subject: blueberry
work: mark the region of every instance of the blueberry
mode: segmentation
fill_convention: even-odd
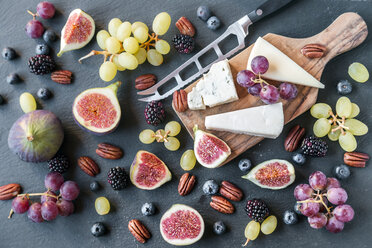
[[[347,80],[341,80],[337,85],[337,89],[339,94],[342,95],[346,95],[351,93],[352,91],[352,84]]]
[[[0,105],[4,104],[5,102],[4,98],[0,95]]]
[[[296,224],[298,221],[298,217],[295,211],[290,210],[286,210],[284,213],[283,218],[284,223],[288,225]]]
[[[52,95],[51,91],[49,89],[45,88],[41,88],[37,91],[37,95],[40,99],[44,100],[48,100]]]
[[[152,203],[146,203],[142,205],[141,210],[142,214],[146,216],[151,216],[155,214],[156,210],[156,208],[154,204]]]
[[[342,164],[338,166],[337,165],[334,169],[334,171],[336,178],[343,180],[341,179],[347,179],[350,175],[351,173],[349,167],[346,165]]]
[[[104,235],[106,232],[106,228],[104,224],[100,222],[97,222],[91,227],[91,231],[92,235],[97,237],[100,236]]]
[[[20,78],[18,74],[14,73],[12,73],[8,75],[6,79],[6,80],[8,84],[15,84],[19,82],[20,82]]]
[[[46,30],[43,35],[43,38],[45,42],[52,42],[56,40],[56,35],[54,31],[52,30]]]
[[[294,153],[292,157],[292,159],[295,163],[299,165],[303,165],[306,161],[306,159],[305,155],[304,155],[300,153]]]
[[[48,55],[50,51],[49,47],[45,44],[38,44],[35,49],[35,53],[38,55]]]
[[[302,215],[301,210],[300,212],[300,208],[302,204],[301,203],[297,203],[297,201],[294,206],[294,210],[297,214]]]
[[[207,21],[207,27],[212,30],[215,30],[219,28],[221,24],[220,20],[215,16],[210,17]]]
[[[211,17],[211,13],[210,9],[206,6],[199,6],[197,10],[197,14],[198,18],[199,18],[204,21],[206,21]]]
[[[100,186],[98,182],[96,181],[94,181],[90,183],[90,190],[94,192],[99,190],[100,188]]]
[[[218,221],[214,223],[213,227],[213,231],[218,235],[224,234],[226,232],[226,228],[225,224],[221,221]]]
[[[7,47],[3,49],[2,52],[2,57],[6,60],[11,60],[15,58],[16,57],[16,53],[14,49],[9,47]]]
[[[252,166],[252,164],[250,160],[246,158],[247,159],[242,159],[240,160],[238,165],[240,170],[243,172],[246,172],[250,170]]]
[[[209,180],[205,182],[203,186],[203,192],[208,195],[213,195],[217,193],[219,189],[219,185],[213,180]]]

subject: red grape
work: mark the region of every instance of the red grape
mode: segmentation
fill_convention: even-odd
[[[28,212],[27,214],[29,219],[33,221],[34,222],[38,223],[43,222],[43,218],[41,214],[41,204],[37,202],[36,202],[32,204],[28,210]]]
[[[45,1],[44,2],[40,2],[37,6],[37,13],[40,17],[44,19],[48,19],[53,17],[55,13],[55,8],[53,4],[49,2]]]
[[[340,183],[339,182],[336,178],[327,178],[327,184],[326,189],[328,190],[332,188],[337,188],[341,187]]]
[[[343,223],[351,221],[354,217],[354,212],[353,208],[349,205],[347,204],[343,204],[345,205],[340,205],[336,207],[333,211],[333,215],[338,221],[345,222]]]
[[[58,213],[58,208],[55,202],[51,201],[47,201],[43,203],[41,207],[41,214],[44,220],[49,221],[53,220],[57,217]]]
[[[80,192],[80,190],[76,182],[72,181],[67,181],[63,183],[60,189],[60,193],[63,199],[70,201],[75,200],[78,196]]]
[[[297,92],[297,87],[293,84],[288,83],[284,82],[285,83],[281,83],[279,87],[279,93],[281,98],[285,100],[289,100],[293,99],[297,96],[298,90]]]
[[[13,199],[12,204],[12,208],[15,213],[20,214],[25,213],[29,208],[29,199],[25,196],[17,196],[17,197]]]
[[[298,201],[302,201],[311,198],[313,193],[314,193],[313,189],[307,184],[300,184],[298,185],[297,185],[294,191],[294,196]]]
[[[56,172],[51,172],[47,174],[44,181],[46,189],[50,189],[55,192],[59,190],[61,186],[64,181],[64,179],[62,175],[60,173]]]
[[[260,96],[262,101],[267,104],[272,104],[277,102],[279,98],[279,92],[277,88],[275,86],[271,85],[265,85],[260,92]]]
[[[44,203],[46,201],[52,201],[56,202],[58,200],[54,197],[46,196],[47,195],[42,195],[41,198],[41,203]],[[53,192],[51,191],[47,191],[43,193],[45,193],[51,195],[58,196]]]
[[[259,96],[262,88],[261,84],[257,83],[252,86],[248,88],[248,93],[254,96]]]
[[[343,204],[347,201],[348,197],[347,192],[342,188],[332,188],[327,191],[327,195],[328,201],[335,205],[339,205]]]
[[[239,72],[238,72],[237,76],[237,80],[238,84],[242,86],[243,87],[248,88],[254,85],[256,83],[253,80],[257,78],[255,74],[251,71],[247,70],[243,70]]]
[[[321,190],[325,189],[325,188],[327,184],[327,179],[326,175],[322,172],[320,171],[316,171],[310,175],[309,179],[309,183],[311,187],[315,190]]]
[[[269,67],[269,63],[266,57],[262,56],[257,56],[252,59],[251,64],[252,71],[256,74],[265,74]]]
[[[300,210],[302,214],[308,217],[310,217],[318,213],[320,209],[319,203],[310,202],[306,202],[301,204]]]
[[[325,214],[323,213],[318,213],[310,217],[308,217],[308,222],[311,227],[315,229],[319,229],[323,227],[327,224],[327,218]]]
[[[41,22],[37,20],[30,20],[26,25],[25,30],[28,36],[33,39],[39,38],[43,35],[44,29],[44,28]]]
[[[74,204],[70,201],[68,201],[64,199],[59,199],[56,204],[57,204],[58,209],[60,217],[61,216],[68,216],[74,212]]]
[[[344,223],[340,221],[337,220],[335,216],[329,218],[327,223],[326,225],[326,229],[331,232],[333,233],[337,233],[342,231],[344,227]]]

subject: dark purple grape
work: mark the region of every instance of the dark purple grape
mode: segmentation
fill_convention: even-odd
[[[28,36],[33,39],[39,38],[43,35],[44,29],[44,28],[41,22],[37,20],[30,20],[26,25],[25,30]]]
[[[46,175],[44,183],[46,188],[51,190],[55,192],[59,190],[64,181],[64,179],[62,175],[60,173],[56,172],[51,172]]]
[[[348,197],[348,195],[346,191],[342,188],[332,188],[327,191],[327,197],[329,202],[335,205],[339,205],[343,204],[347,201]]]
[[[74,204],[70,201],[63,199],[59,199],[56,204],[57,204],[58,209],[60,217],[61,216],[67,216],[71,215],[74,211]]]
[[[335,208],[332,213],[336,218],[337,220],[345,223],[350,221],[354,218],[354,214],[355,214],[353,209],[350,205],[346,204],[342,205],[340,205]]]
[[[51,201],[56,202],[57,200],[57,198],[49,196],[43,195],[41,197],[41,203],[44,203],[46,201]],[[51,195],[57,196],[54,192],[50,191],[47,191],[43,193],[45,193]]]
[[[331,232],[334,233],[338,233],[342,231],[344,227],[344,223],[338,220],[337,220],[335,216],[329,218],[327,223],[326,225],[326,229]]]
[[[288,83],[284,82],[285,83],[281,83],[279,87],[279,93],[281,98],[285,100],[289,100],[294,99],[297,95],[298,94],[297,87],[293,84]]]
[[[24,213],[28,210],[30,205],[29,200],[26,196],[17,196],[17,197],[13,199],[12,204],[12,208],[15,213],[20,214]]]
[[[314,193],[313,189],[307,184],[298,184],[294,190],[294,197],[299,201],[307,200],[307,199],[311,198],[313,193]]]
[[[254,96],[259,96],[262,88],[261,84],[257,83],[256,84],[248,88],[248,93]]]
[[[340,182],[339,183],[338,179],[334,178],[327,178],[327,182],[326,189],[328,190],[332,188],[337,188],[341,187]]]
[[[325,174],[322,172],[320,171],[316,171],[310,175],[309,178],[309,183],[311,187],[315,190],[322,190],[326,188],[327,182],[327,178]]]
[[[58,213],[58,208],[55,202],[51,201],[47,201],[43,203],[41,207],[41,214],[44,220],[49,221],[53,220],[57,217]]]
[[[45,19],[49,19],[53,17],[55,13],[55,8],[53,4],[49,2],[45,1],[41,2],[37,5],[37,13],[41,18]]]
[[[252,81],[258,77],[251,71],[247,70],[243,70],[239,72],[238,72],[237,76],[237,80],[238,84],[242,86],[243,87],[247,88],[251,87],[256,84],[254,83],[256,82]]]
[[[265,74],[269,67],[269,63],[266,57],[262,56],[257,56],[253,58],[251,62],[251,67],[252,71],[256,74]]]
[[[309,202],[306,202],[302,203],[300,210],[302,214],[308,217],[310,217],[318,213],[320,209],[319,203]]]
[[[34,222],[38,223],[43,222],[43,218],[41,214],[41,204],[37,202],[36,202],[32,204],[28,210],[27,214],[28,218]]]
[[[75,200],[78,196],[80,192],[79,186],[78,186],[76,182],[72,181],[65,181],[60,188],[60,193],[63,199],[70,201]]]
[[[265,103],[268,104],[272,104],[277,102],[279,98],[279,92],[277,88],[275,86],[271,85],[265,85],[262,89],[260,93],[261,100]]]
[[[323,227],[327,224],[327,218],[325,214],[323,213],[318,213],[310,217],[308,217],[308,222],[310,226],[311,227],[315,229],[319,229]]]

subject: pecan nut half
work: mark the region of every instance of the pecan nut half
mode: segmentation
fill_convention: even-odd
[[[114,160],[119,159],[123,157],[123,151],[119,147],[106,143],[100,143],[99,145],[98,143],[98,147],[96,150],[97,155],[98,155],[103,158]]]
[[[67,70],[60,70],[52,72],[51,77],[52,80],[57,83],[62,84],[70,84],[72,79],[72,72]]]
[[[212,196],[212,201],[210,202],[210,206],[217,211],[226,214],[230,214],[234,213],[235,209],[233,205],[226,199],[221,196]]]
[[[135,79],[135,88],[138,90],[144,90],[149,88],[154,85],[157,81],[157,79],[156,75],[152,74],[145,74],[140,76]]]
[[[324,45],[318,44],[307,44],[301,49],[301,53],[306,57],[311,58],[320,58],[324,56],[326,51],[326,47]]]
[[[98,166],[94,160],[89,157],[85,156],[83,156],[78,159],[78,165],[81,169],[82,170],[88,175],[93,177],[99,174],[100,170]]]
[[[185,196],[189,194],[192,190],[194,187],[196,181],[196,177],[193,175],[188,174],[190,173],[184,173],[180,179],[178,187],[178,191],[181,196]]]
[[[235,185],[227,181],[222,181],[220,189],[219,188],[219,193],[226,198],[231,200],[234,201],[241,201],[243,194],[242,190]]]
[[[183,112],[187,110],[188,109],[187,94],[185,90],[181,89],[182,90],[176,91],[173,94],[173,103],[174,109],[178,112]]]
[[[305,134],[305,128],[304,128],[299,125],[294,125],[296,126],[292,127],[287,136],[284,143],[284,147],[286,151],[291,152],[295,151],[299,146]]]
[[[181,17],[175,24],[178,29],[179,30],[181,34],[186,35],[193,37],[195,34],[195,29],[192,23],[185,17]]]
[[[21,187],[20,185],[15,183],[11,183],[6,185],[0,186],[0,200],[8,200],[13,198],[17,196],[21,191]]]
[[[151,236],[150,232],[147,229],[139,220],[135,219],[132,220],[128,222],[128,228],[132,235],[141,243],[145,243]]]
[[[359,152],[346,152],[344,155],[344,163],[352,167],[356,167],[363,168],[366,166],[366,163],[369,159],[370,158],[368,154]]]

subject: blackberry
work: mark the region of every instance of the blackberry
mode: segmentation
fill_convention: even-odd
[[[62,173],[66,172],[69,167],[69,161],[67,157],[65,155],[59,154],[60,155],[56,155],[55,157],[48,161],[49,170],[52,172],[58,172],[62,174]]]
[[[128,178],[127,174],[123,168],[117,166],[110,169],[108,173],[108,182],[114,190],[119,190],[124,189],[127,185],[128,182]]]
[[[157,101],[153,101],[149,103],[148,103],[146,107],[144,112],[146,121],[149,124],[156,126],[165,120],[165,111],[162,103]]]
[[[193,37],[186,35],[178,34],[174,36],[174,37],[172,40],[175,48],[179,53],[186,54],[191,53],[194,48],[195,43]]]
[[[36,55],[36,56],[29,58],[28,65],[31,73],[33,73],[37,75],[41,75],[50,73],[51,72],[55,69],[56,65],[54,61],[50,56],[44,55]]]
[[[245,210],[248,216],[253,219],[257,222],[262,222],[269,214],[269,210],[265,203],[262,200],[258,199],[247,200],[247,206],[246,204]]]
[[[309,136],[304,139],[302,143],[301,148],[303,152],[303,154],[312,156],[317,157],[323,157],[326,155],[328,148],[328,146],[326,142],[314,136]]]

